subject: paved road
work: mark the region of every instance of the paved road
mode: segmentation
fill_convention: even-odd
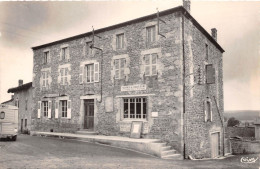
[[[244,164],[240,162],[241,156],[233,157],[227,159],[221,160],[191,161],[192,160],[177,161],[163,160],[146,155],[131,151],[100,145],[72,140],[55,138],[20,135],[19,136],[16,142],[1,140],[0,143],[0,168],[2,169],[12,168],[16,169],[33,168],[33,169],[40,168],[48,169],[49,168],[69,168],[73,169],[82,168],[92,168],[90,169],[99,168],[121,168],[125,169],[132,168],[154,168],[158,169],[171,168],[178,168],[176,169],[185,168],[238,168],[258,168],[259,160],[253,164]],[[249,157],[257,157],[257,155],[246,155]]]

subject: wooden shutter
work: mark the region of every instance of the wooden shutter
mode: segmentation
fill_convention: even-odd
[[[67,49],[67,56],[66,57],[67,61],[70,61],[70,51],[68,46]]]
[[[207,84],[211,84],[215,83],[215,70],[212,64],[208,64],[210,65],[206,65],[206,82]]]
[[[41,101],[38,101],[38,112],[37,117],[40,118],[41,116]]]
[[[82,65],[80,66],[79,79],[79,83],[82,84],[83,84],[83,76],[84,66]]]
[[[59,101],[57,99],[55,102],[55,118],[58,118],[58,114],[59,106]]]
[[[66,82],[64,82],[67,86],[68,84],[68,68],[65,68],[65,76],[64,81]]]
[[[99,82],[99,63],[97,62],[95,63],[94,64],[94,82]]]
[[[52,103],[51,105],[52,101],[48,101],[48,118],[51,118],[51,109]]]
[[[67,118],[70,119],[71,119],[71,100],[68,100],[67,107]]]

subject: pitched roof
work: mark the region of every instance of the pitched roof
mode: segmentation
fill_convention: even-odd
[[[166,10],[160,12],[160,16],[162,16],[173,13],[177,12],[181,12],[207,37],[222,53],[224,52],[223,48],[219,45],[211,35],[197,22],[183,6],[178,6],[180,7],[177,7]],[[99,33],[114,29],[125,26],[131,24],[143,21],[150,19],[156,18],[157,16],[157,14],[155,13],[153,14],[138,18],[128,21],[114,25],[107,27],[95,30],[95,33]],[[52,42],[45,44],[33,47],[31,48],[34,50],[35,50],[53,45],[60,43],[66,42],[77,39],[92,35],[92,31],[85,33],[70,37]]]
[[[9,93],[14,93],[20,91],[30,89],[28,88],[32,87],[32,82],[30,82],[25,84],[24,84],[20,86],[8,89],[7,93],[8,92]]]

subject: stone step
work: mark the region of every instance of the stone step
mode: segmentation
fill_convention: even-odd
[[[171,150],[171,146],[165,146],[161,147],[161,152],[164,151]]]
[[[151,144],[157,145],[162,147],[166,146],[166,143],[154,142]]]
[[[97,133],[93,131],[84,130],[80,130],[76,132],[76,134],[85,135],[97,135]]]
[[[161,157],[162,159],[166,159],[179,160],[183,160],[183,158],[181,154],[172,154],[170,155],[166,155]]]
[[[178,152],[176,150],[172,149],[173,150],[161,151],[161,156],[172,155],[173,154],[177,154]]]

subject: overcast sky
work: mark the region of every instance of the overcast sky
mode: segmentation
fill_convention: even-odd
[[[18,85],[18,79],[23,79],[25,83],[32,81],[33,55],[31,47],[54,41],[90,31],[92,25],[97,29],[151,14],[156,12],[157,7],[160,11],[164,10],[182,5],[182,1],[132,1],[90,2],[0,2],[0,103],[9,100],[11,95],[7,93],[8,88],[15,87]],[[210,29],[214,27],[218,29],[218,43],[225,49],[224,58],[224,100],[225,110],[260,110],[260,2],[216,1],[191,1],[191,14],[210,34]]]

